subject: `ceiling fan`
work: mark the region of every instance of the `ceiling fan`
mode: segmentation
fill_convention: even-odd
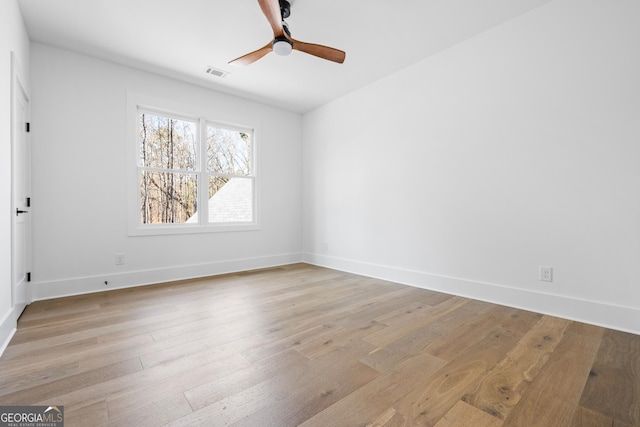
[[[230,61],[229,64],[242,66],[251,64],[272,51],[279,55],[285,56],[291,53],[292,49],[302,52],[324,59],[338,63],[343,63],[346,56],[345,52],[337,49],[321,45],[302,42],[292,38],[288,26],[284,20],[290,16],[290,11],[291,3],[287,0],[258,0],[259,5],[273,30],[274,39],[266,45],[257,50]]]

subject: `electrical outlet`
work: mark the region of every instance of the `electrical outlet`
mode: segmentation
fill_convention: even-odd
[[[549,266],[540,266],[539,269],[539,280],[541,281],[552,282],[553,280],[553,268]]]
[[[116,254],[115,255],[115,265],[124,265],[125,263],[125,255],[122,253],[118,253]]]

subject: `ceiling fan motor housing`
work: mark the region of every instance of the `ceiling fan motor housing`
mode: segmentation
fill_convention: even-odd
[[[286,56],[290,54],[293,49],[293,46],[290,40],[283,36],[279,36],[281,37],[276,37],[273,41],[272,45],[273,51],[277,54],[281,56]]]

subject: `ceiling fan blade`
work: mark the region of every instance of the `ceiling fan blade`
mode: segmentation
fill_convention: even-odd
[[[285,36],[285,32],[283,27],[281,11],[280,7],[279,0],[257,0],[264,14],[272,28],[275,37]]]
[[[272,28],[274,35],[274,41],[255,51],[230,61],[229,64],[244,66],[253,63],[275,49],[276,53],[283,55],[289,54],[292,49],[296,50],[324,59],[338,63],[343,63],[346,56],[346,52],[330,47],[321,45],[302,42],[291,38],[289,30],[284,26],[283,17],[289,16],[289,1],[283,1],[281,10],[281,0],[257,0],[264,15]]]
[[[346,57],[346,52],[333,48],[321,45],[302,42],[291,38],[289,38],[293,45],[293,49],[321,58],[338,63],[343,63]]]
[[[250,64],[265,56],[265,55],[269,53],[273,50],[272,46],[272,42],[269,42],[268,44],[257,50],[230,61],[229,64],[237,66],[245,66]]]

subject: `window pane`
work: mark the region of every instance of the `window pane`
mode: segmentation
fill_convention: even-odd
[[[251,134],[245,132],[217,127],[208,124],[207,129],[207,170],[210,172],[237,175],[251,175]]]
[[[146,224],[160,224],[193,222],[189,220],[196,213],[197,205],[197,178],[196,174],[172,173],[167,173],[151,171],[141,171],[140,176],[140,191],[141,223]]]
[[[193,171],[197,170],[197,123],[188,121],[175,119],[147,113],[139,113],[139,151],[140,155],[139,166],[168,169],[172,169]]]
[[[253,221],[253,179],[237,177],[230,178],[222,177],[209,177],[209,197],[208,206],[210,223],[249,222]]]

